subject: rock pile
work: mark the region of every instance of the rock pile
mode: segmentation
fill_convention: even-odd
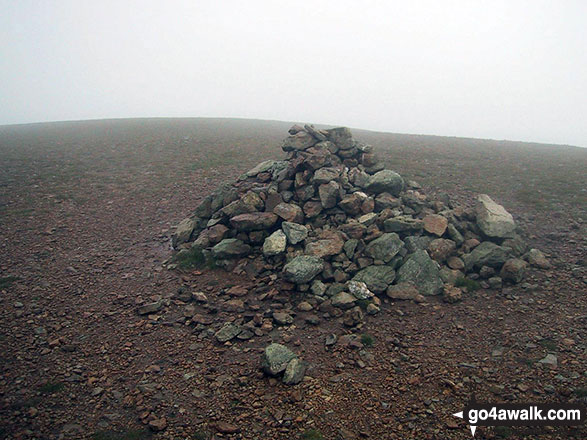
[[[430,200],[415,182],[404,180],[398,173],[384,168],[371,147],[356,141],[347,127],[319,131],[309,124],[303,127],[295,125],[281,146],[287,154],[286,160],[266,160],[240,177],[235,183],[226,184],[204,199],[191,216],[181,222],[173,236],[173,245],[179,257],[195,251],[229,270],[245,271],[252,276],[277,274],[282,278],[281,291],[307,292],[303,302],[298,305],[299,310],[317,308],[333,316],[343,317],[346,325],[353,326],[362,321],[364,313],[375,314],[379,311],[379,296],[424,301],[426,297],[443,294],[446,301],[458,301],[463,296],[460,287],[479,282],[485,287],[500,287],[503,282],[520,282],[529,262],[540,267],[548,267],[548,262],[540,252],[534,249],[527,253],[527,246],[517,233],[514,218],[487,195],[480,195],[476,207],[462,207],[448,200]]]

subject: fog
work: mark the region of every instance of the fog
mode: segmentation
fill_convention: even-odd
[[[79,1],[0,0],[0,124],[105,118],[148,117],[237,117],[321,123],[392,132],[531,141],[587,146],[587,29],[587,1],[574,1],[340,1]]]

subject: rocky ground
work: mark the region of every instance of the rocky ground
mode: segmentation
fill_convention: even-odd
[[[248,333],[223,344],[214,336],[226,322],[241,317],[269,316],[289,307],[272,276],[254,283],[247,277],[218,269],[170,271],[163,266],[170,255],[173,228],[210,192],[266,159],[282,159],[278,144],[290,124],[231,120],[131,120],[0,128],[1,293],[0,437],[10,439],[137,439],[141,438],[328,439],[470,439],[468,428],[453,416],[474,395],[478,401],[585,401],[587,390],[587,308],[585,260],[585,179],[587,150],[565,147],[433,137],[397,135],[353,131],[356,138],[374,145],[388,167],[420,182],[429,194],[448,193],[463,204],[482,191],[506,207],[533,245],[548,254],[552,270],[529,269],[522,283],[467,293],[462,301],[451,305],[434,296],[421,303],[382,298],[381,311],[358,328],[348,329],[336,319],[307,320],[304,311],[292,314],[293,322],[263,322]],[[262,350],[271,342],[284,344],[309,366],[303,381],[291,387],[261,371]],[[480,428],[476,438],[585,439],[587,431],[583,429],[544,428],[539,431]],[[137,312],[150,303],[157,303],[159,310]]]

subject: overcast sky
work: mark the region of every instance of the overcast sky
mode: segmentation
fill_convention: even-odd
[[[384,131],[587,145],[587,0],[397,1],[224,1],[28,0],[0,0],[0,124],[63,120],[152,116],[173,117],[209,116],[272,119],[332,124]]]

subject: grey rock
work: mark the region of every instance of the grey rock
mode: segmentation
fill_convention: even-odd
[[[482,194],[478,196],[478,203],[476,207],[477,223],[482,232],[489,237],[504,238],[509,236],[515,231],[515,223],[511,214],[505,210],[505,208],[495,202],[486,194]]]
[[[337,203],[340,198],[340,185],[335,181],[328,182],[330,183],[320,185],[318,189],[320,199],[322,206],[326,209],[333,208]]]
[[[273,343],[265,348],[262,360],[262,367],[266,374],[273,376],[275,376],[285,371],[289,362],[293,359],[297,357],[290,349],[283,345],[275,343]]]
[[[371,299],[374,295],[368,288],[364,282],[356,281],[351,280],[346,283],[346,286],[350,294],[351,294],[357,299]]]
[[[414,285],[422,295],[430,296],[431,295],[437,295],[442,292],[443,283],[440,274],[438,264],[431,259],[424,250],[419,250],[409,256],[405,263],[398,269],[397,280],[398,283],[410,283]]]
[[[397,255],[404,246],[404,244],[396,233],[385,233],[368,244],[365,250],[365,253],[376,260],[380,260],[386,263],[390,261],[396,255]]]
[[[463,256],[463,260],[465,263],[465,268],[468,272],[474,269],[479,269],[483,266],[487,266],[495,268],[500,268],[509,257],[509,248],[502,247],[488,241],[484,241],[472,250],[472,252]]]
[[[387,232],[395,232],[418,231],[423,228],[423,224],[422,220],[416,219],[406,216],[400,216],[392,218],[386,219],[384,222],[384,230]]]
[[[306,370],[306,366],[304,362],[299,359],[296,357],[291,359],[287,365],[285,370],[284,375],[282,380],[284,384],[289,385],[294,385],[299,383],[303,380]]]
[[[143,305],[138,308],[137,311],[139,315],[144,315],[156,313],[162,309],[164,305],[164,301],[163,300],[159,300],[159,301],[154,302]]]
[[[390,170],[382,170],[371,176],[367,185],[366,190],[373,193],[387,192],[396,197],[398,196],[404,188],[404,182],[402,177],[397,173]]]
[[[300,151],[311,147],[316,144],[318,140],[308,133],[304,131],[300,131],[293,135],[287,137],[283,142],[282,147],[283,151],[292,151],[296,150]]]
[[[223,240],[212,248],[212,256],[216,259],[220,259],[235,258],[243,256],[248,255],[250,251],[250,246],[244,243],[240,240],[233,238]]]
[[[238,336],[242,331],[241,327],[233,323],[228,322],[224,324],[222,328],[217,332],[216,332],[215,336],[218,341],[222,343],[229,341],[234,338]]]
[[[274,256],[284,252],[286,248],[287,240],[285,233],[280,229],[271,234],[270,236],[265,239],[262,250],[265,256]]]
[[[282,222],[282,228],[289,242],[294,245],[306,239],[308,235],[308,231],[306,226],[297,223],[287,222]]]
[[[310,281],[323,270],[324,266],[323,260],[317,257],[308,255],[302,255],[296,257],[284,266],[283,271],[283,275],[286,280],[298,284],[308,283]]]
[[[342,171],[338,168],[332,167],[323,167],[325,168],[318,169],[315,173],[313,179],[313,183],[318,185],[328,183],[338,179]]]
[[[379,266],[372,265],[364,268],[355,275],[352,280],[357,281],[364,282],[370,290],[375,293],[380,293],[385,291],[390,284],[394,281],[396,274],[393,268],[385,265]]]
[[[197,225],[197,221],[192,218],[186,218],[181,221],[177,227],[175,232],[172,236],[172,244],[174,248],[183,243],[188,242],[194,230]]]
[[[339,308],[344,309],[348,309],[354,306],[355,301],[356,302],[357,298],[347,292],[343,291],[338,293],[331,298],[332,305]]]

